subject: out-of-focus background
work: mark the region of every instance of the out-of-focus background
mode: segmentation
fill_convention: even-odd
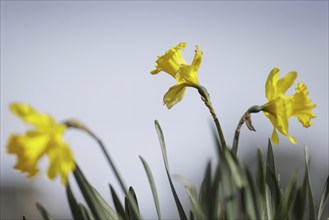
[[[312,127],[304,129],[295,118],[290,120],[290,132],[298,141],[297,145],[292,144],[280,134],[280,145],[274,148],[279,171],[284,185],[295,170],[299,170],[300,180],[304,174],[303,145],[308,144],[311,160],[312,182],[317,200],[328,172],[328,1],[209,1],[205,2],[171,1],[167,2],[133,1],[1,1],[1,173],[1,219],[17,219],[24,215],[30,218],[40,218],[35,207],[35,202],[41,202],[56,219],[66,219],[71,217],[64,189],[59,180],[50,181],[43,177],[49,163],[45,157],[39,164],[42,174],[30,181],[12,168],[16,161],[15,156],[6,154],[6,144],[9,134],[25,132],[29,127],[13,116],[8,109],[9,104],[15,101],[29,103],[39,110],[50,114],[59,121],[72,118],[81,120],[97,133],[103,140],[127,184],[133,186],[137,194],[143,217],[150,219],[156,217],[152,196],[144,169],[137,155],[142,155],[151,167],[158,190],[163,217],[169,219],[178,217],[165,173],[160,148],[154,126],[154,119],[159,120],[166,139],[169,162],[172,173],[181,175],[199,186],[208,159],[215,160],[215,148],[211,132],[212,121],[196,90],[189,87],[183,100],[170,110],[163,106],[162,99],[169,87],[175,84],[175,79],[164,73],[153,76],[149,73],[154,67],[156,57],[182,41],[188,42],[183,54],[188,63],[192,61],[196,44],[205,52],[199,74],[199,82],[209,90],[228,142],[231,142],[237,122],[248,107],[266,103],[264,87],[268,74],[274,66],[281,69],[281,76],[292,70],[299,72],[295,87],[300,80],[307,84],[313,101],[317,106],[314,111],[317,116]],[[108,186],[110,182],[119,193],[120,189],[97,144],[87,134],[69,130],[65,137],[72,148],[76,159],[89,180],[95,186],[108,202],[112,204]],[[244,126],[240,139],[239,154],[252,168],[258,147],[265,149],[272,130],[271,122],[262,114],[251,115],[257,132],[250,132]],[[181,182],[175,181],[175,185],[186,209],[190,207]],[[79,200],[83,200],[77,189],[73,189]],[[287,93],[294,94],[293,87]],[[70,181],[75,182],[71,175]]]

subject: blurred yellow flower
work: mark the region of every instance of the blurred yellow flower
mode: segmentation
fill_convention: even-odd
[[[164,96],[164,102],[169,109],[181,100],[183,97],[187,86],[192,87],[198,88],[199,84],[198,78],[197,76],[197,72],[200,66],[202,59],[202,52],[197,45],[196,48],[195,55],[191,65],[188,65],[180,52],[185,48],[186,44],[185,42],[181,42],[175,47],[170,49],[163,55],[159,57],[156,62],[156,69],[150,72],[152,74],[156,74],[162,71],[166,72],[172,76],[177,80],[177,84],[169,88],[168,92]]]
[[[64,142],[63,137],[66,127],[64,124],[57,124],[53,118],[45,114],[41,114],[29,105],[20,103],[14,103],[9,106],[12,113],[27,123],[33,125],[35,129],[27,131],[24,135],[19,135],[15,134],[10,136],[8,143],[8,153],[17,155],[18,160],[15,168],[19,170],[23,173],[27,173],[29,179],[30,178],[36,176],[39,170],[37,166],[38,161],[46,154],[49,158],[50,164],[48,168],[47,175],[50,179],[54,179],[57,175],[61,175],[61,181],[65,186],[67,183],[67,177],[69,173],[75,170],[75,164],[73,155],[68,145]]]
[[[286,96],[285,93],[291,86],[294,82],[297,76],[297,72],[290,72],[286,74],[287,75],[280,79],[278,79],[281,70],[274,68],[270,73],[267,79],[266,84],[266,96],[269,102],[262,106],[262,109],[273,125],[274,129],[271,138],[274,144],[278,144],[279,140],[277,130],[287,137],[292,143],[296,144],[297,142],[295,138],[289,135],[288,128],[288,119],[293,116],[298,118],[302,125],[307,128],[312,124],[311,119],[317,117],[312,111],[316,106],[315,104],[311,104],[311,100],[308,96],[309,93],[305,84],[299,83],[298,84],[295,90],[295,94],[291,96]]]

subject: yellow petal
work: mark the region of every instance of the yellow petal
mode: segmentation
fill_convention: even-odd
[[[297,142],[295,138],[289,135],[287,136],[290,142],[294,144],[297,144]]]
[[[293,72],[295,71],[287,73],[284,77],[278,80],[277,85],[278,91],[283,94],[285,94],[285,93],[291,86],[294,82],[297,76],[297,72]]]
[[[191,69],[196,73],[198,71],[201,64],[203,53],[199,47],[197,46],[196,45],[195,55],[191,65]]]
[[[38,112],[32,107],[26,104],[20,103],[14,103],[10,105],[10,108],[11,112],[20,118],[24,121],[35,126],[38,129],[42,130],[48,127],[54,126],[56,124],[55,120],[51,117],[45,114],[42,114]]]
[[[316,105],[311,103],[312,100],[308,97],[309,91],[308,93],[307,87],[305,84],[299,83],[298,84],[296,88],[296,92],[293,97],[293,116],[296,116],[300,122],[301,122],[304,127],[308,127],[312,125],[311,119],[316,117],[312,110],[316,107]]]
[[[277,68],[273,68],[270,73],[267,79],[265,89],[266,96],[268,100],[271,100],[275,98],[278,94],[277,95],[277,91],[276,84],[277,86],[278,77],[280,73],[280,70]]]
[[[10,136],[7,147],[8,153],[12,154],[16,154],[18,160],[15,168],[19,170],[23,173],[28,173],[28,177],[33,177],[38,173],[38,169],[36,166],[41,157],[46,153],[48,145],[47,144],[49,140],[49,135],[42,134],[35,132],[29,132],[25,135],[14,135]]]
[[[60,174],[61,178],[61,182],[65,185],[67,184],[67,177],[70,172],[74,171],[75,167],[75,164],[73,155],[70,149],[67,144],[63,143],[57,143],[59,144],[55,147],[57,148],[53,148],[48,152],[49,162],[50,162],[49,167],[47,173],[48,178],[53,179]]]
[[[169,109],[176,104],[183,98],[185,91],[186,84],[179,84],[174,86],[173,86],[169,88],[168,92],[164,95],[164,99],[163,100],[167,107]]]
[[[274,127],[271,138],[273,144],[277,145],[279,142],[279,138],[276,130]]]

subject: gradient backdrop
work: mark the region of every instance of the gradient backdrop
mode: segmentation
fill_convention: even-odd
[[[156,2],[144,1],[1,1],[1,202],[1,218],[19,218],[25,213],[29,219],[40,217],[35,208],[35,202],[40,202],[57,218],[70,218],[70,213],[64,189],[59,180],[52,182],[43,177],[48,165],[46,157],[40,162],[41,174],[31,182],[12,168],[16,161],[15,156],[6,154],[6,142],[10,133],[25,132],[29,127],[9,113],[8,107],[10,103],[16,101],[29,103],[39,110],[50,114],[60,121],[71,118],[82,120],[101,137],[128,185],[134,186],[143,215],[147,219],[156,217],[152,196],[144,169],[137,155],[142,155],[148,162],[153,172],[159,195],[163,218],[174,218],[178,216],[167,180],[158,141],[153,122],[158,119],[165,135],[171,172],[185,177],[199,186],[207,161],[215,158],[215,147],[211,133],[212,121],[196,90],[189,88],[183,100],[169,111],[163,106],[162,99],[169,87],[175,84],[175,80],[168,75],[163,73],[153,76],[148,72],[154,68],[156,57],[182,41],[188,42],[183,54],[189,63],[193,57],[196,44],[205,52],[199,74],[199,82],[209,90],[228,142],[231,142],[237,122],[248,107],[266,103],[264,88],[268,74],[273,67],[281,68],[281,76],[294,69],[299,73],[295,87],[300,80],[308,85],[311,99],[316,103],[314,126],[304,129],[295,118],[290,120],[290,133],[297,138],[299,144],[293,145],[280,134],[280,145],[274,149],[284,185],[294,170],[299,169],[299,177],[303,177],[303,145],[308,144],[310,153],[313,185],[318,197],[328,172],[328,1],[220,1],[194,2],[180,1]],[[86,134],[75,131],[68,131],[65,138],[73,150],[77,161],[92,184],[98,189],[108,202],[112,204],[108,183],[113,184],[115,189],[120,190],[114,177],[96,143]],[[264,149],[272,130],[271,122],[260,112],[252,117],[257,132],[250,132],[243,126],[240,142],[239,154],[252,168],[258,146]],[[189,202],[181,182],[174,181],[185,208],[189,209]],[[294,87],[287,92],[293,95]],[[75,194],[82,199],[75,188]]]

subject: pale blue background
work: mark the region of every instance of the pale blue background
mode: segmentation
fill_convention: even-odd
[[[156,57],[181,41],[188,42],[183,54],[189,63],[193,57],[196,44],[205,52],[199,74],[199,80],[209,91],[226,136],[227,142],[231,143],[237,122],[246,109],[252,105],[266,103],[264,87],[268,74],[273,67],[281,68],[281,75],[293,70],[300,73],[294,86],[300,81],[307,83],[312,100],[316,104],[314,126],[305,130],[294,117],[290,122],[290,132],[298,141],[297,145],[292,144],[280,134],[280,145],[274,149],[282,177],[289,177],[295,169],[299,167],[299,176],[303,176],[303,145],[308,144],[311,157],[313,184],[318,195],[328,173],[328,1],[267,1],[201,2],[101,1],[1,1],[1,184],[1,218],[19,218],[26,213],[28,218],[39,217],[34,204],[38,200],[58,219],[70,216],[64,189],[59,180],[52,182],[43,177],[48,164],[47,158],[39,163],[43,173],[30,182],[22,175],[12,169],[17,159],[5,153],[7,138],[11,133],[24,132],[29,127],[10,114],[7,106],[14,101],[30,103],[39,110],[50,114],[60,121],[73,117],[84,122],[103,139],[127,183],[135,188],[144,218],[154,218],[156,214],[147,178],[137,155],[142,155],[151,167],[159,193],[163,218],[174,218],[178,216],[166,177],[159,145],[153,123],[155,119],[159,120],[165,135],[171,171],[187,178],[199,186],[207,160],[216,158],[210,130],[211,118],[195,89],[188,89],[182,102],[169,111],[162,104],[162,98],[169,87],[175,84],[175,80],[165,73],[153,76],[148,72],[154,68]],[[96,143],[84,133],[69,130],[65,138],[73,150],[77,161],[91,182],[111,204],[108,182],[119,191],[117,183]],[[253,133],[243,127],[240,142],[239,154],[248,163],[253,164],[257,147],[265,148],[273,126],[262,113],[252,116],[257,132]],[[181,183],[175,180],[176,187],[187,210],[189,202]],[[16,206],[15,212],[8,208]],[[287,93],[294,94],[294,88]]]

